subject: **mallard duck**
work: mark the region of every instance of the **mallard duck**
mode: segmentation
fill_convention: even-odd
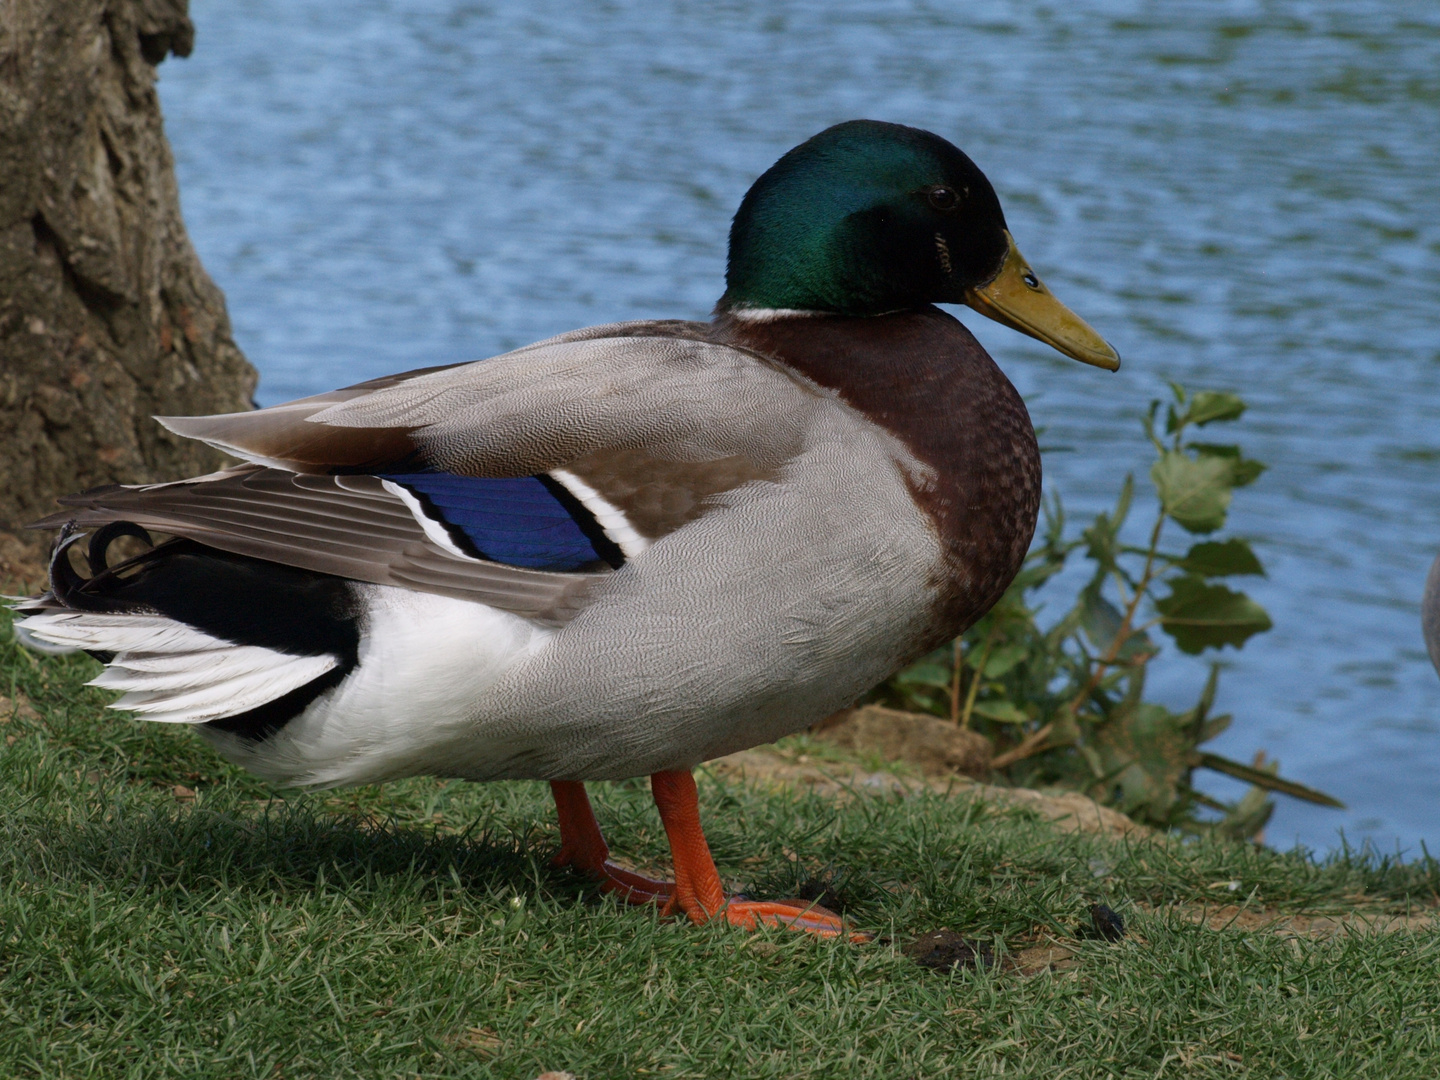
[[[559,863],[589,875],[623,898],[703,921],[780,924],[829,935],[846,931],[836,915],[798,903],[727,899],[701,828],[692,770],[701,762],[786,736],[847,705],[901,665],[965,630],[999,598],[1021,565],[1036,524],[1042,474],[1035,436],[1022,398],[965,327],[934,304],[964,303],[1085,363],[1115,371],[1119,355],[1047,290],[1016,248],[992,185],[965,153],[932,132],[857,120],[829,128],[788,152],[748,190],[732,223],[725,291],[710,322],[637,321],[582,329],[479,362],[411,371],[253,412],[159,420],[170,432],[216,446],[244,463],[183,482],[92,489],[34,527],[60,529],[46,594],[23,602],[24,628],[43,641],[90,650],[108,664],[94,684],[123,693],[113,706],[151,720],[190,724],[224,757],[279,785],[319,789],[413,776],[548,780],[559,812]],[[674,882],[650,879],[611,862],[583,783],[647,775],[673,852]],[[112,566],[107,550],[120,535],[144,540],[144,551]],[[73,568],[68,549],[88,532],[88,579]]]

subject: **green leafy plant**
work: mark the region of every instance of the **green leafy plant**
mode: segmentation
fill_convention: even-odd
[[[940,715],[986,736],[993,746],[992,769],[1014,785],[1077,789],[1150,825],[1243,838],[1257,837],[1272,812],[1271,790],[1333,807],[1341,805],[1330,796],[1280,778],[1274,763],[1246,765],[1200,749],[1232,723],[1230,715],[1212,715],[1220,665],[1213,663],[1195,706],[1181,713],[1144,698],[1146,673],[1162,649],[1157,630],[1187,655],[1240,646],[1272,625],[1262,606],[1225,582],[1265,571],[1245,539],[1213,537],[1223,527],[1235,491],[1257,480],[1265,466],[1242,455],[1239,446],[1191,439],[1198,430],[1238,420],[1247,406],[1237,394],[1218,391],[1190,392],[1172,383],[1173,401],[1165,405],[1163,434],[1157,427],[1163,402],[1153,401],[1142,425],[1157,454],[1149,474],[1159,504],[1145,546],[1128,545],[1120,537],[1133,505],[1134,479],[1127,475],[1113,512],[1100,514],[1078,536],[1067,539],[1064,514],[1058,496],[1046,503],[1043,533],[1002,601],[962,637],[895,675],[879,691],[876,698],[895,707]],[[1043,589],[1079,551],[1092,569],[1069,609],[1048,628],[1039,622]],[[1193,787],[1195,769],[1204,767],[1252,783],[1251,791],[1234,803],[1220,802]],[[1161,546],[1172,525],[1193,537],[1184,551]]]

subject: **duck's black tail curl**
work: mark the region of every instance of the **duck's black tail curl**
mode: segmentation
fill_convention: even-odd
[[[112,521],[87,534],[71,525],[64,526],[51,551],[48,592],[15,604],[21,615],[83,620],[91,614],[111,621],[116,616],[159,616],[234,646],[258,646],[289,657],[333,657],[334,664],[323,676],[244,713],[210,721],[208,726],[256,740],[274,733],[322,692],[338,684],[357,665],[364,604],[353,583],[346,579],[225,552],[182,537],[156,543],[148,531],[132,521]],[[132,537],[148,545],[143,551],[111,565],[110,548],[121,537]],[[96,647],[98,639],[83,650],[107,664],[132,646],[113,645],[110,652]],[[71,561],[71,549],[87,539],[88,578]],[[46,619],[31,620],[32,632],[43,641]],[[122,629],[112,634],[119,641],[126,637]]]
[[[133,522],[113,521],[90,533],[86,552],[91,576],[82,577],[70,559],[70,549],[87,535],[70,523],[63,528],[52,547],[48,569],[50,590],[48,594],[37,599],[37,604],[49,599],[66,609],[99,612],[133,611],[132,605],[121,601],[114,593],[122,574],[137,571],[145,565],[172,553],[171,546],[185,541],[171,541],[157,546],[148,531]],[[146,550],[112,567],[107,560],[110,545],[122,537],[134,537],[147,545]]]
[[[344,663],[354,663],[358,646],[360,607],[351,582],[341,578],[222,551],[189,539],[173,538],[156,545],[147,530],[132,522],[115,520],[88,534],[89,577],[83,577],[71,562],[69,550],[88,536],[67,525],[51,550],[49,593],[20,603],[21,612],[62,609],[99,613],[160,614],[239,645],[256,645],[296,655],[334,654]],[[108,560],[110,546],[121,537],[133,537],[149,545],[147,549],[112,566]]]

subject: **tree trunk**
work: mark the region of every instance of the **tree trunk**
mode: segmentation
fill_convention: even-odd
[[[152,414],[190,414],[249,409],[256,376],[232,339],[223,296],[201,267],[182,223],[170,149],[163,130],[154,69],[167,55],[188,56],[195,36],[185,0],[0,0],[0,477],[0,583],[35,582],[45,539],[21,527],[53,509],[55,496],[97,485],[172,479],[217,467],[221,459],[212,450],[170,435],[151,420]]]

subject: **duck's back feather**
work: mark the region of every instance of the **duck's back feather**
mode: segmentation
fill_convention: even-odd
[[[159,419],[175,433],[202,441],[247,460],[303,473],[372,472],[436,469],[461,475],[507,477],[537,475],[607,451],[637,452],[669,462],[709,463],[742,455],[758,469],[773,471],[791,457],[801,443],[813,393],[789,374],[747,350],[694,337],[643,336],[629,323],[610,332],[604,327],[543,342],[482,361],[410,373],[254,412]]]

